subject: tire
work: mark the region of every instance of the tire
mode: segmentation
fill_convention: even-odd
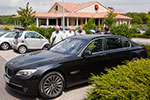
[[[22,54],[26,53],[27,49],[25,46],[21,46],[18,48],[18,52],[21,54]]]
[[[49,44],[45,44],[42,49],[43,50],[48,50],[49,48]]]
[[[39,92],[42,97],[46,99],[50,99],[55,98],[61,95],[65,85],[64,86],[65,81],[64,83],[64,78],[60,73],[56,72],[51,72],[47,74],[46,74],[41,80],[39,84]]]
[[[132,62],[139,59],[138,57],[135,57],[131,59]]]
[[[1,47],[3,50],[8,50],[10,47],[11,46],[7,43],[3,43],[2,42]]]

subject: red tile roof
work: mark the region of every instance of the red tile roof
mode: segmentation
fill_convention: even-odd
[[[78,12],[74,13],[65,13],[65,15],[64,13],[65,17],[74,18],[92,18],[90,17],[97,18],[105,18],[107,14],[108,13],[94,13],[96,14],[92,13],[81,13]],[[62,13],[35,13],[35,16],[38,18],[62,18],[63,15]],[[116,14],[118,15],[114,18],[119,19],[132,19],[132,18],[122,15]]]
[[[107,14],[108,13],[83,13],[75,12],[78,10],[92,4],[98,2],[96,1],[89,1],[91,2],[79,3],[64,3],[64,5],[65,9],[69,11],[69,12],[64,14],[66,16],[64,17],[81,18],[92,18],[90,17],[97,18],[105,18]],[[38,18],[62,18],[63,16],[64,15],[61,13],[35,13],[35,16]],[[119,19],[127,19],[131,20],[132,18],[125,16],[123,15],[126,13],[119,12],[114,10],[114,14],[115,13],[118,15],[114,18]],[[62,6],[62,2],[56,2],[55,4],[57,3],[61,6]],[[111,9],[109,9],[102,5],[104,7],[109,10]],[[16,17],[12,17],[15,18],[20,16],[14,16]]]
[[[64,6],[64,8],[69,11],[71,11],[69,12],[75,11],[89,5],[93,4],[94,3],[98,1],[89,1],[91,2],[79,3],[66,3],[65,1]],[[63,4],[62,2],[57,2],[58,4],[62,6]]]

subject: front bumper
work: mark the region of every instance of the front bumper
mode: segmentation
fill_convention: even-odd
[[[38,94],[38,90],[39,78],[35,78],[34,76],[34,78],[32,77],[28,79],[16,78],[12,78],[6,74],[4,74],[4,78],[7,85],[9,87],[19,93],[26,95],[37,95]]]

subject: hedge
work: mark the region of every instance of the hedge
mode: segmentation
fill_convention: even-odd
[[[96,75],[98,76],[93,75],[90,79],[93,87],[88,92],[88,96],[87,100],[146,100],[150,99],[150,59],[141,59],[133,62],[129,62],[125,65],[122,65],[112,68],[112,71],[111,69],[107,69],[107,73],[105,74],[101,74],[100,76]]]

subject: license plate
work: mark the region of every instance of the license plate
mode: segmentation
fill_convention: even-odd
[[[6,83],[10,83],[10,79],[8,77],[4,76],[4,78],[6,82]]]

